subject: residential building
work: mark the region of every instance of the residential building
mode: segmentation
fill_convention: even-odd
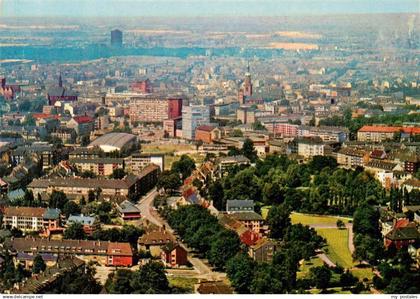
[[[252,212],[254,211],[254,207],[255,205],[253,200],[227,200],[226,207],[226,211],[227,213],[244,212]]]
[[[348,139],[348,134],[349,132],[347,128],[339,127],[331,127],[327,126],[321,127],[303,126],[299,126],[298,131],[298,137],[319,137],[322,141],[327,142],[333,142],[342,143]]]
[[[10,101],[11,100],[15,99],[17,95],[21,92],[21,90],[20,86],[16,84],[14,85],[6,84],[6,78],[2,77],[1,79],[0,77],[0,96],[3,96],[5,99]]]
[[[175,237],[167,231],[163,229],[160,229],[148,232],[147,232],[141,236],[138,240],[138,251],[149,252],[152,256],[156,257],[160,257],[162,253],[162,247],[166,245],[171,243],[175,243],[176,241]]]
[[[138,176],[132,175],[128,175],[124,178],[120,180],[116,179],[108,179],[76,178],[72,177],[66,178],[36,179],[31,182],[28,186],[28,189],[32,191],[35,197],[39,194],[51,194],[53,190],[62,191],[71,197],[79,198],[83,196],[87,198],[90,191],[101,188],[101,198],[109,199],[118,196],[124,196],[130,198],[136,197],[146,193],[156,184],[160,170],[158,166],[151,164],[142,171]]]
[[[124,159],[120,158],[93,158],[89,159],[79,158],[74,158],[69,160],[70,164],[75,166],[77,170],[81,173],[87,171],[93,172],[96,176],[108,176],[112,175],[114,170],[119,169],[124,169]]]
[[[217,164],[217,170],[218,172],[220,177],[224,176],[229,170],[231,168],[235,166],[249,165],[250,164],[250,160],[244,156],[242,155],[238,155],[236,156],[232,156],[222,157],[218,159]]]
[[[201,105],[191,105],[189,106],[184,106],[182,109],[182,137],[191,140],[195,140],[195,134],[196,128],[202,125],[210,124],[210,110],[209,106]]]
[[[94,126],[95,122],[93,118],[89,116],[75,116],[68,122],[67,123],[67,128],[74,129],[78,136],[84,136],[88,135],[94,130]]]
[[[241,222],[248,229],[256,233],[260,233],[262,232],[262,228],[264,221],[261,215],[253,211],[249,211],[251,212],[235,212],[230,214],[231,217]]]
[[[382,142],[388,140],[393,140],[396,138],[407,136],[411,137],[420,135],[420,127],[409,127],[387,126],[364,126],[357,132],[357,140],[367,142]]]
[[[363,167],[365,163],[367,163],[368,159],[367,154],[365,151],[356,149],[348,148],[341,148],[337,153],[337,163],[348,168]]]
[[[146,167],[151,164],[153,164],[159,166],[160,170],[164,171],[165,167],[164,160],[164,155],[162,154],[157,154],[137,153],[133,153],[130,157],[126,158],[126,167],[128,171],[136,175],[140,173]]]
[[[135,220],[140,219],[141,217],[140,209],[135,205],[131,202],[128,199],[117,205],[117,209],[120,216],[124,221]]]
[[[58,82],[58,85],[53,86],[48,89],[47,94],[48,103],[50,106],[54,106],[54,105],[57,101],[64,102],[76,102],[78,99],[78,94],[70,90],[63,86],[62,76],[60,74]]]
[[[183,99],[178,98],[168,98],[151,95],[141,95],[131,97],[129,107],[130,122],[157,122],[161,123],[167,119],[173,119],[181,116],[182,106]]]
[[[5,207],[4,210],[3,221],[3,225],[8,226],[19,229],[25,231],[46,231],[58,229],[60,226],[60,210],[52,209],[29,207]]]
[[[68,143],[72,144],[76,142],[77,134],[75,130],[71,128],[58,128],[53,132],[51,133],[51,137],[56,138],[61,140],[63,144],[68,144]]]
[[[310,158],[316,156],[323,156],[324,154],[324,149],[325,145],[320,137],[305,137],[301,138],[298,138],[297,141],[297,154],[305,158]]]
[[[395,246],[396,249],[406,248],[411,244],[418,243],[420,240],[420,233],[415,223],[410,221],[406,219],[401,219],[396,221],[391,231],[386,234],[384,238],[384,242],[387,249],[391,246]]]
[[[123,43],[123,35],[122,31],[121,31],[117,29],[111,31],[111,46],[114,47],[118,48],[122,47]]]
[[[165,267],[175,268],[176,267],[184,266],[188,264],[187,252],[183,247],[176,243],[168,243],[162,247],[161,260]]]
[[[10,240],[10,247],[17,253],[48,254],[63,255],[78,256],[82,256],[90,261],[95,261],[104,266],[122,266],[129,267],[133,265],[133,254],[132,249],[129,243],[128,243],[82,240],[54,240],[46,239],[24,238],[14,238]]]
[[[265,238],[258,240],[256,244],[252,246],[249,247],[248,255],[255,261],[261,263],[265,262],[266,263],[271,263],[273,259],[273,257],[275,253],[278,249],[279,248],[279,244],[272,240]]]

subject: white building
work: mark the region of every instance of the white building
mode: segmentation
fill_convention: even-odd
[[[199,105],[192,105],[188,106],[184,106],[182,109],[182,134],[183,138],[191,140],[195,140],[195,132],[196,128],[202,125],[210,124],[210,111],[209,106]]]

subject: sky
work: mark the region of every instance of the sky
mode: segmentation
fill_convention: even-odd
[[[0,0],[0,16],[7,17],[94,17],[128,16],[132,17],[141,16],[167,16],[176,17],[207,16],[281,16],[337,14],[368,13],[399,13],[403,12],[420,13],[420,0]]]

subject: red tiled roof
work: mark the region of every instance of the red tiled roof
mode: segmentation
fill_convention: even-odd
[[[201,131],[210,132],[216,128],[214,126],[206,125],[202,125],[196,128],[197,131]]]
[[[89,116],[77,116],[73,118],[76,122],[80,124],[92,122],[93,120],[93,118]]]
[[[420,127],[404,127],[384,126],[364,126],[358,131],[361,132],[368,132],[387,133],[393,133],[401,131],[408,134],[420,134]]]
[[[107,253],[108,255],[119,256],[131,256],[133,255],[131,247],[129,243],[126,243],[116,242],[114,243],[110,243],[108,244]]]
[[[45,212],[45,208],[25,207],[6,207],[4,212],[5,216],[15,216],[22,217],[20,216],[31,217],[36,217],[41,218]]]
[[[36,119],[47,119],[51,118],[55,119],[59,119],[61,117],[58,115],[56,115],[44,113],[35,113],[31,115]]]

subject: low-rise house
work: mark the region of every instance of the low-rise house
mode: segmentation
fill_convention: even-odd
[[[23,266],[24,268],[28,270],[32,269],[34,260],[37,255],[35,255],[31,253],[19,252],[16,256],[16,262]],[[47,267],[51,267],[55,265],[57,262],[58,257],[55,255],[47,253],[43,253],[45,254],[40,254],[40,255],[44,261]]]
[[[105,266],[133,266],[133,254],[132,249],[129,243],[82,240],[53,240],[45,239],[23,238],[14,238],[9,241],[9,245],[12,250],[17,253],[48,254],[60,255],[81,256],[90,261],[95,261]]]
[[[273,257],[275,253],[279,247],[279,244],[272,240],[265,238],[258,240],[255,245],[249,247],[249,249],[248,253],[251,258],[257,262],[261,262],[260,263],[264,262],[268,263],[272,262]]]
[[[384,240],[385,245],[388,249],[391,246],[395,246],[395,248],[399,249],[407,247],[411,244],[416,243],[420,241],[420,233],[414,222],[411,222],[407,219],[401,219],[396,221],[391,231],[386,234]]]
[[[133,203],[127,200],[124,201],[117,205],[117,209],[121,218],[125,221],[140,219],[141,217],[140,209],[136,207]]]
[[[78,136],[82,136],[89,135],[94,129],[94,125],[95,123],[93,118],[89,116],[74,116],[67,124],[67,128],[69,128],[74,129]]]
[[[8,192],[8,183],[2,179],[0,177],[0,194],[7,194]]]
[[[252,212],[254,211],[254,207],[255,205],[253,200],[227,200],[226,207],[226,211],[227,213],[244,212]]]
[[[51,137],[56,138],[62,141],[63,144],[68,144],[68,143],[72,144],[76,142],[77,134],[75,130],[71,128],[58,128],[53,132],[51,133]]]
[[[231,217],[239,221],[243,224],[244,224],[247,229],[249,229],[258,234],[262,232],[262,228],[264,221],[262,217],[262,216],[257,213],[252,211],[253,212],[238,212],[230,214]]]
[[[187,265],[188,263],[187,252],[183,247],[176,243],[168,243],[162,247],[161,259],[165,267],[169,267],[173,268]]]
[[[241,222],[240,221],[233,218],[231,214],[221,213],[218,216],[218,220],[221,225],[227,229],[234,231],[239,237],[241,242],[242,243],[248,246],[254,245],[261,237],[260,238],[260,233],[257,233],[248,228]]]
[[[155,257],[160,257],[162,253],[162,247],[170,243],[175,243],[175,237],[164,229],[160,229],[158,230],[150,231],[141,236],[138,241],[138,250],[143,251],[150,252],[151,255]]]

